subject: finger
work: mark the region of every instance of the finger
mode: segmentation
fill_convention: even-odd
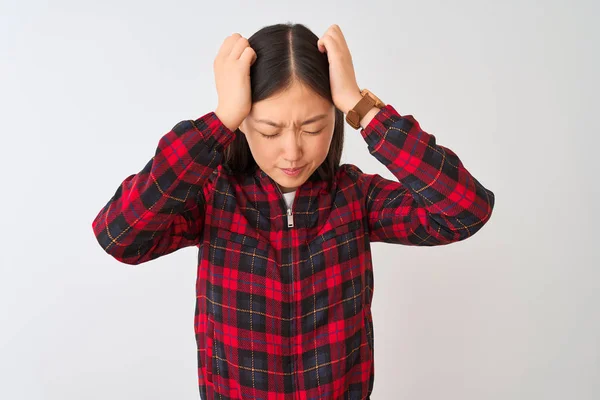
[[[317,42],[317,46],[319,51],[323,53],[327,53],[327,47],[326,38],[335,28],[335,24],[330,26]]]
[[[347,46],[347,43],[339,25],[335,24],[330,27],[330,28],[327,33],[328,34],[335,38],[335,39],[340,45]]]
[[[234,45],[229,56],[230,59],[235,59],[233,60],[239,59],[244,50],[249,46],[249,43],[247,39],[243,37],[239,37]]]
[[[330,54],[334,53],[339,50],[339,46],[336,39],[329,34],[325,34],[321,39],[321,42],[325,48],[326,52]]]
[[[327,52],[326,51],[326,47],[325,46],[322,38],[320,38],[317,42],[317,46],[319,51],[323,53]]]
[[[336,24],[332,24],[328,29],[326,33],[324,34],[329,34],[333,36],[336,36],[340,34],[341,32],[341,28]]]
[[[333,46],[332,41],[333,43],[334,39],[329,33],[325,33],[319,40],[318,42],[318,46],[325,51],[332,50]]]
[[[233,47],[237,41],[241,36],[239,33],[233,33],[233,34],[225,38],[217,54],[217,56],[221,57],[225,57],[229,55],[230,54]]]
[[[240,57],[240,61],[244,61],[244,63],[248,65],[252,65],[256,60],[257,57],[255,51],[249,46],[243,50],[243,51]]]
[[[338,35],[338,39],[341,44],[346,47],[348,47],[346,39],[340,28],[339,30],[339,27],[336,33]]]

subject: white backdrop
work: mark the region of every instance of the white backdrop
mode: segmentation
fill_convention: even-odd
[[[593,1],[373,1],[231,2],[111,0],[107,1],[1,1],[0,6],[1,206],[0,299],[0,399],[199,399],[193,324],[197,248],[191,247],[136,267],[120,263],[102,251],[93,234],[91,221],[127,175],[139,172],[152,156],[160,138],[181,120],[198,118],[217,107],[212,64],[223,39],[236,31],[247,37],[264,26],[282,22],[304,23],[320,37],[333,22],[341,26],[351,51],[359,85],[367,87],[403,114],[412,114],[438,142],[456,152],[467,169],[497,196],[493,217],[474,237],[448,246],[419,248],[381,243],[373,244],[374,269],[375,381],[373,400],[398,399],[573,399],[600,399],[600,281],[598,252],[591,249],[598,236],[598,109],[600,28],[596,22],[600,6]],[[355,163],[365,172],[394,176],[370,154],[360,134],[347,126],[343,162]]]

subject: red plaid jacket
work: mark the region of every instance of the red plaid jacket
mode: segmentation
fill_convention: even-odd
[[[384,164],[399,181],[385,179],[377,174],[366,174],[353,164],[340,165],[330,187],[315,173],[297,189],[293,205],[289,210],[275,182],[259,168],[252,174],[237,177],[221,163],[222,151],[236,136],[211,112],[195,120],[181,121],[160,139],[155,155],[140,172],[126,178],[93,221],[93,231],[100,245],[111,256],[124,263],[138,265],[187,246],[198,246],[197,297],[194,322],[197,345],[199,388],[201,399],[262,399],[267,400],[368,399],[374,384],[374,338],[371,304],[374,286],[370,242],[383,242],[417,246],[443,245],[464,240],[476,233],[491,217],[495,196],[472,176],[451,149],[436,144],[436,137],[423,131],[411,115],[400,116],[392,106],[387,104],[361,132],[371,154]]]

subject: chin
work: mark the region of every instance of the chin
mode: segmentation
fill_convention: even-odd
[[[277,172],[278,170],[277,177],[278,179],[276,180],[283,192],[295,191],[296,189],[304,183],[306,175],[306,171],[302,171],[296,176],[289,176],[280,169],[278,167]]]

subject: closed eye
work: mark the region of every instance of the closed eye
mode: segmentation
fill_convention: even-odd
[[[268,139],[272,139],[278,136],[279,136],[279,134],[271,135],[266,135],[259,132],[260,133],[262,137],[264,137]]]
[[[258,133],[262,134],[260,135],[268,139],[272,139],[279,136],[281,135],[279,133],[272,135],[266,135],[260,132]],[[318,135],[323,129],[320,130],[315,132],[303,131],[311,135]]]

